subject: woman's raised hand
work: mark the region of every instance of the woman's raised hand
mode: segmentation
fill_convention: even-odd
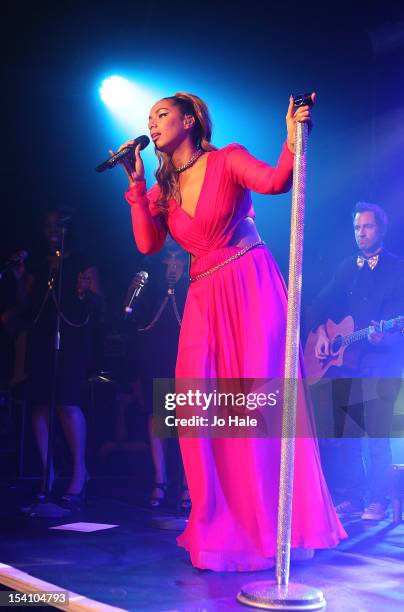
[[[128,158],[124,159],[120,162],[126,173],[128,177],[130,187],[132,187],[136,182],[143,181],[145,177],[144,165],[140,155],[140,144],[135,147],[135,162],[134,167],[130,162]],[[133,144],[134,140],[129,140],[123,144],[119,147],[118,152],[127,147]],[[115,155],[114,151],[109,150],[110,156]]]
[[[294,101],[292,96],[290,96],[289,106],[286,117],[287,135],[287,144],[289,149],[294,152],[296,132],[296,123],[300,122],[304,123],[308,123],[309,133],[313,127],[313,123],[310,111],[310,107],[308,105],[299,107],[294,111]],[[316,93],[312,93],[311,97],[313,104],[315,103]]]

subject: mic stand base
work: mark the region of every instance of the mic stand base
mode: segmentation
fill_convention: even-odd
[[[58,505],[49,501],[42,502],[37,502],[23,510],[27,515],[32,518],[61,518],[65,517],[70,516],[72,512],[68,509]]]
[[[249,607],[271,610],[292,610],[297,611],[320,610],[324,609],[326,602],[322,592],[315,588],[303,584],[290,582],[286,585],[279,585],[272,581],[260,581],[246,584],[237,595],[237,601]]]

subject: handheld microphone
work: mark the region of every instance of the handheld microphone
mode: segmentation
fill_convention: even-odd
[[[149,137],[145,135],[141,135],[134,140],[133,144],[129,145],[99,165],[94,169],[98,172],[102,172],[108,169],[111,169],[121,162],[125,158],[134,154],[134,151],[137,145],[140,145],[140,151],[147,147],[150,142]]]
[[[24,250],[19,250],[10,257],[7,261],[3,268],[0,272],[0,279],[1,279],[5,272],[10,268],[17,264],[23,263],[27,258],[28,256],[28,252]]]
[[[133,307],[135,302],[139,297],[148,281],[149,274],[145,271],[140,271],[134,277],[130,286],[125,300],[124,305],[125,319],[133,313]]]
[[[312,107],[314,103],[313,102],[311,93],[303,93],[305,94],[301,94],[293,95],[294,105],[295,107],[299,107],[307,105],[307,106]]]

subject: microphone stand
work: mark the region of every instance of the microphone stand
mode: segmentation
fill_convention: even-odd
[[[42,500],[32,506],[29,515],[30,517],[51,518],[65,517],[71,514],[71,510],[60,506],[50,501],[51,479],[51,471],[53,463],[55,426],[56,404],[56,397],[58,377],[60,347],[61,337],[61,302],[65,245],[66,226],[62,218],[62,234],[60,250],[55,251],[59,261],[57,273],[51,274],[48,283],[48,294],[54,290],[55,277],[57,276],[58,282],[56,301],[56,317],[55,332],[53,350],[52,376],[51,380],[50,399],[48,414],[48,441],[46,469],[45,496],[43,502]]]
[[[277,540],[276,581],[268,580],[249,583],[243,586],[237,596],[237,601],[249,607],[274,610],[321,610],[327,605],[322,590],[297,582],[290,582],[291,531],[296,427],[296,413],[298,394],[300,321],[302,278],[306,174],[306,158],[308,134],[308,126],[304,123],[297,123],[294,164],[292,196],[291,227],[286,339],[281,450]],[[295,106],[308,102],[297,104],[295,99]]]

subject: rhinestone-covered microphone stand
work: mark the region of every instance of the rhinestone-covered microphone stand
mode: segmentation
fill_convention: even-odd
[[[306,168],[306,155],[308,128],[307,124],[298,123],[296,137],[292,199],[290,255],[289,262],[287,316],[283,408],[280,474],[280,482],[278,516],[277,551],[276,577],[278,585],[288,584],[289,578],[292,501],[295,446],[296,412],[299,366],[300,319],[301,301],[305,202]]]
[[[318,610],[324,607],[325,600],[321,591],[303,584],[289,583],[292,505],[295,446],[296,410],[298,387],[300,323],[304,226],[306,171],[306,156],[308,129],[307,123],[297,123],[296,135],[292,198],[290,255],[289,264],[287,321],[282,430],[277,545],[276,581],[262,581],[250,583],[241,588],[237,600],[246,605],[263,609],[280,610]]]

